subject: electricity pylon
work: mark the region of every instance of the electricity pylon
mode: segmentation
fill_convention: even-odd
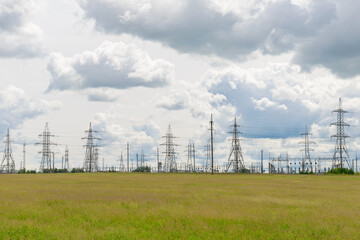
[[[313,144],[317,144],[315,142],[309,141],[309,135],[313,135],[312,134],[308,132],[308,130],[307,125],[305,131],[306,132],[299,134],[304,137],[304,141],[299,142],[299,144],[301,144],[305,147],[299,151],[301,151],[303,152],[302,163],[302,171],[305,172],[305,171],[308,172],[310,167],[311,171],[312,172],[313,172],[313,168],[311,159],[310,155],[310,151],[315,151],[309,147]]]
[[[83,146],[86,147],[85,157],[84,161],[84,165],[83,167],[85,172],[94,172],[98,171],[98,145],[95,144],[95,140],[102,140],[99,138],[94,136],[94,133],[98,133],[92,129],[92,126],[90,122],[90,126],[88,130],[84,132],[88,134],[88,136],[81,139],[87,139],[87,144]]]
[[[15,171],[15,164],[12,153],[11,142],[10,138],[9,129],[7,129],[7,131],[6,140],[4,141],[5,145],[4,156],[1,165],[1,173],[14,173]]]
[[[207,174],[208,170],[210,173],[211,169],[211,158],[210,143],[208,143],[205,145],[205,149],[204,149],[206,157],[205,170],[204,170]]]
[[[120,159],[116,160],[119,161],[119,172],[124,172],[125,170],[125,168],[123,160],[123,154],[121,151],[121,155]]]
[[[40,172],[48,171],[51,172],[55,169],[54,162],[54,152],[51,151],[50,146],[53,145],[58,145],[55,143],[51,142],[51,138],[56,136],[51,134],[48,125],[48,123],[46,123],[43,133],[39,135],[39,138],[43,138],[41,139],[43,140],[35,145],[42,145],[42,150],[37,153],[43,154],[42,155],[42,157],[40,167]]]
[[[143,150],[141,151],[140,162],[140,167],[142,170],[145,166],[145,156]]]
[[[196,171],[195,162],[195,144],[191,141],[189,139],[189,141],[186,152],[187,152],[187,169],[185,169],[189,172],[194,172]]]
[[[174,139],[175,137],[173,134],[171,130],[171,126],[169,124],[167,133],[161,138],[165,138],[165,142],[166,143],[160,144],[165,146],[165,150],[163,153],[165,154],[165,158],[164,171],[167,172],[177,172],[176,156],[177,152],[175,152],[175,146],[178,146],[174,143]]]
[[[70,170],[69,163],[69,153],[68,146],[66,146],[65,151],[64,166],[63,168],[68,170],[68,171]]]
[[[349,136],[345,134],[344,126],[349,127],[350,125],[344,122],[344,113],[348,112],[342,109],[342,102],[340,97],[339,99],[339,104],[338,109],[332,111],[332,113],[337,113],[337,121],[333,123],[331,123],[331,127],[333,125],[337,127],[337,131],[336,134],[331,136],[332,138],[336,138],[336,143],[334,151],[332,168],[342,168],[344,167],[344,163],[345,161],[350,169],[351,165],[349,156],[346,144],[346,138],[349,138]]]
[[[242,150],[241,148],[239,135],[243,133],[238,131],[239,126],[236,122],[236,117],[234,120],[234,124],[230,126],[234,129],[229,133],[233,134],[231,139],[232,145],[231,147],[227,165],[226,168],[226,172],[229,172],[229,170],[232,166],[232,171],[236,173],[244,171],[245,167]]]

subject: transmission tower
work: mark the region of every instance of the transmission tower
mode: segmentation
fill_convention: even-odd
[[[175,146],[177,146],[178,145],[174,144],[174,140],[175,136],[173,134],[171,130],[171,126],[169,124],[167,133],[161,138],[165,138],[165,143],[160,145],[164,145],[165,146],[165,150],[163,153],[165,154],[165,158],[164,171],[167,172],[177,172],[176,156],[177,152],[175,152]]]
[[[23,148],[23,170],[25,173],[26,169],[26,144],[24,141]]]
[[[195,145],[190,139],[186,150],[187,154],[187,169],[185,169],[189,172],[194,172],[196,171],[195,164]]]
[[[298,143],[301,144],[305,147],[301,150],[303,152],[302,163],[302,171],[305,172],[305,171],[308,172],[310,167],[311,171],[312,172],[313,172],[313,168],[311,159],[310,155],[310,151],[315,151],[309,147],[312,145],[317,143],[310,141],[309,140],[309,135],[313,135],[312,134],[308,132],[308,129],[306,125],[305,132],[300,134],[300,135],[304,137],[304,141]]]
[[[210,140],[211,146],[210,144],[211,154],[211,174],[215,173],[214,172],[214,148],[213,139],[214,141],[213,135],[214,129],[213,124],[214,124],[213,120],[213,116],[211,113],[211,119],[209,123],[210,123]]]
[[[232,135],[232,139],[231,137],[232,144],[226,168],[226,172],[230,172],[229,171],[232,166],[232,171],[236,173],[241,172],[245,169],[245,166],[242,151],[240,144],[240,140],[239,135],[243,133],[239,132],[238,127],[240,126],[236,123],[236,117],[234,120],[234,124],[230,126],[234,129],[230,132]]]
[[[69,163],[69,153],[68,146],[66,146],[65,151],[64,166],[63,168],[69,170],[70,170]]]
[[[99,169],[98,165],[99,163],[99,148],[96,146],[94,149],[94,165],[93,167],[94,171],[98,171]]]
[[[349,156],[346,144],[346,138],[349,138],[349,136],[345,134],[344,126],[349,127],[350,125],[344,122],[344,113],[348,112],[342,109],[342,102],[340,97],[339,99],[339,104],[338,109],[335,110],[331,112],[336,113],[337,113],[337,121],[333,123],[331,123],[331,126],[334,125],[338,128],[336,134],[331,136],[332,138],[336,138],[336,143],[333,158],[333,164],[332,168],[342,168],[344,167],[344,163],[345,161],[350,169],[351,165]]]
[[[121,151],[121,155],[120,159],[116,160],[119,161],[119,172],[124,172],[125,169],[123,159],[123,154]]]
[[[157,145],[157,150],[156,154],[157,160],[157,166],[158,174],[160,172],[162,167],[161,164],[160,160],[159,159],[159,148]]]
[[[38,136],[43,140],[35,145],[42,145],[42,150],[37,153],[43,154],[42,155],[42,157],[40,167],[40,172],[44,172],[44,170],[46,171],[53,172],[54,168],[54,152],[51,151],[50,146],[53,145],[58,145],[55,143],[51,142],[51,138],[56,136],[51,134],[48,125],[48,123],[46,123],[43,133]]]
[[[86,147],[85,159],[84,160],[84,165],[83,167],[85,172],[96,172],[98,169],[98,147],[95,143],[95,140],[102,140],[99,138],[94,136],[94,133],[98,133],[92,129],[92,126],[90,122],[90,125],[89,130],[85,131],[86,132],[88,136],[81,139],[87,139],[87,144],[83,146]]]
[[[204,149],[206,157],[205,170],[205,172],[211,171],[211,156],[210,145],[208,142],[205,146],[205,149]]]
[[[14,173],[15,171],[15,164],[12,153],[11,142],[10,138],[9,129],[7,129],[7,131],[6,140],[4,141],[5,145],[4,155],[3,160],[1,166],[1,173]]]
[[[145,156],[143,150],[141,151],[141,155],[140,160],[141,158],[140,163],[140,168],[144,168],[145,166]]]

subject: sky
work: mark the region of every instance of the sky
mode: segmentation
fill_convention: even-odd
[[[0,0],[0,136],[4,136],[9,127],[15,164],[18,169],[23,158],[22,143],[26,143],[26,168],[39,170],[41,157],[38,153],[41,149],[39,136],[48,122],[53,137],[56,165],[59,169],[67,144],[69,148],[70,167],[82,167],[84,159],[86,142],[83,138],[91,122],[99,137],[100,157],[107,166],[117,166],[128,141],[131,147],[131,160],[143,150],[148,164],[154,164],[157,146],[163,151],[164,136],[170,124],[176,139],[179,162],[186,162],[186,147],[190,140],[195,143],[199,165],[205,160],[205,146],[209,140],[209,119],[213,113],[215,132],[215,162],[221,165],[227,160],[231,143],[229,131],[235,117],[243,134],[241,144],[246,165],[259,161],[261,149],[267,157],[287,153],[293,158],[301,157],[301,135],[307,126],[315,146],[312,157],[332,157],[335,143],[331,137],[337,130],[329,124],[336,121],[336,115],[332,113],[341,97],[344,109],[349,111],[345,120],[352,126],[345,131],[351,137],[347,141],[350,157],[354,158],[360,142],[359,106],[360,102],[360,33],[358,29],[360,2],[355,0],[251,0],[247,1],[225,0],[53,0]]]

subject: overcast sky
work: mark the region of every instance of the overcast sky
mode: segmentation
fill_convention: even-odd
[[[82,166],[84,158],[85,131],[91,121],[101,140],[100,159],[104,158],[107,166],[118,164],[117,160],[125,149],[126,141],[130,142],[132,159],[143,150],[148,161],[153,162],[157,145],[163,142],[162,137],[170,123],[176,138],[179,162],[184,162],[186,145],[190,139],[195,142],[199,159],[203,158],[203,149],[208,140],[210,113],[214,114],[215,138],[215,159],[220,164],[226,160],[231,143],[227,140],[233,119],[237,117],[243,133],[242,146],[246,165],[260,158],[260,149],[273,156],[287,152],[293,157],[301,157],[300,135],[307,125],[316,144],[314,156],[331,157],[335,142],[329,137],[336,132],[330,125],[337,117],[330,112],[337,107],[339,97],[343,98],[343,107],[350,112],[345,120],[353,126],[345,131],[352,137],[348,141],[350,156],[354,157],[360,142],[360,76],[360,33],[358,29],[360,2],[355,0],[251,0],[247,1],[227,0],[54,0],[0,0],[0,133],[2,137],[10,127],[16,168],[19,168],[22,157],[22,143],[27,142],[27,168],[39,169],[41,146],[34,146],[47,121],[58,145],[54,147],[57,167],[59,167],[65,146],[69,146],[71,167]]]

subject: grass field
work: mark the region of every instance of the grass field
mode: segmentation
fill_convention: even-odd
[[[100,173],[96,174],[70,174],[0,175],[0,239],[360,239],[360,176],[265,175],[231,174],[227,175],[183,174],[139,174]]]

